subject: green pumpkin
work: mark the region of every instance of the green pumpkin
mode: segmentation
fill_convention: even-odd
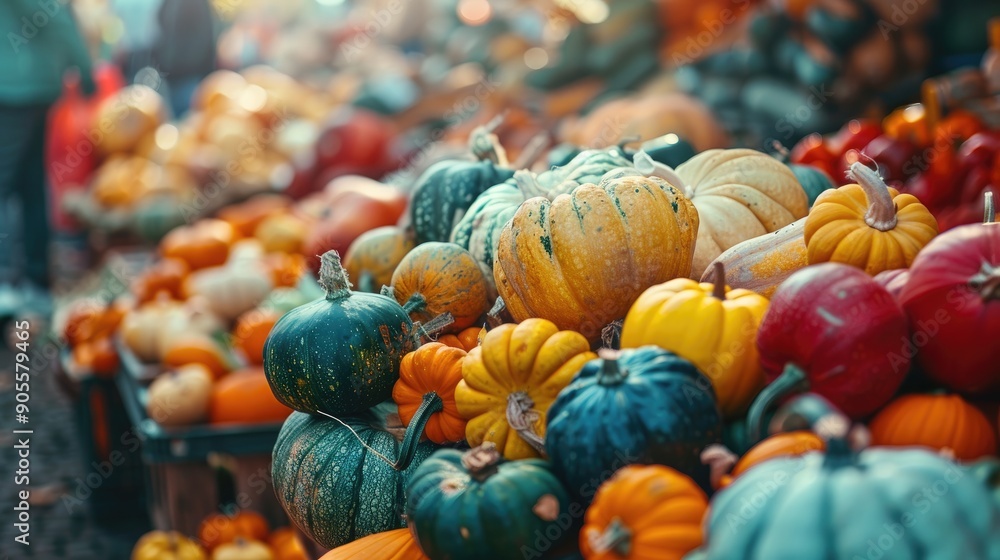
[[[812,165],[792,164],[787,165],[791,170],[807,195],[810,208],[821,193],[825,191],[837,187],[827,173],[820,169]]]
[[[532,550],[539,535],[558,534],[557,538],[549,541],[553,547],[570,532],[564,528],[572,518],[568,511],[569,497],[545,461],[534,459],[506,462],[491,442],[465,452],[449,449],[439,450],[420,465],[410,478],[406,488],[406,515],[422,549],[431,559],[468,560],[524,560],[526,550]]]
[[[404,354],[412,349],[412,323],[408,315],[396,301],[386,296],[353,291],[335,250],[321,256],[320,283],[326,293],[324,297],[290,310],[278,320],[267,339],[264,348],[264,368],[273,393],[280,402],[298,411],[313,413],[324,412],[338,416],[358,413],[390,398],[393,385],[398,378],[400,363]]]
[[[447,160],[436,163],[426,170],[416,182],[410,205],[410,214],[417,244],[432,241],[448,241],[453,228],[463,216],[476,199],[488,188],[504,181],[513,176],[513,171],[499,166],[490,161],[475,161]]]
[[[981,482],[969,470],[923,448],[877,448],[855,451],[849,442],[865,438],[852,438],[850,421],[818,396],[803,396],[777,415],[775,423],[788,430],[809,426],[827,441],[827,450],[796,457],[778,457],[753,466],[713,498],[706,524],[705,546],[693,557],[708,560],[758,560],[832,558],[878,558],[882,560],[925,559],[1000,559],[1000,509]]]
[[[377,407],[360,415],[342,418],[343,424],[336,420],[295,412],[286,420],[277,438],[272,457],[272,475],[275,494],[288,516],[303,533],[323,547],[334,548],[372,534],[403,527],[404,488],[416,469],[437,447],[428,441],[419,442],[426,421],[432,413],[441,410],[441,400],[434,395],[436,402],[426,399],[401,438],[398,429],[388,427],[388,420],[394,418],[392,405]]]
[[[183,207],[175,197],[162,195],[149,198],[145,200],[137,206],[132,215],[132,228],[144,241],[156,242],[163,238],[167,233],[175,228],[188,223],[188,218]]]

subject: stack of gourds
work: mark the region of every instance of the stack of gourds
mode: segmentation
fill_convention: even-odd
[[[284,527],[272,530],[266,519],[258,513],[247,510],[235,510],[230,512],[211,514],[203,520],[199,527],[197,539],[192,539],[175,532],[153,531],[143,536],[136,544],[132,552],[131,560],[310,560],[305,547],[292,528]]]

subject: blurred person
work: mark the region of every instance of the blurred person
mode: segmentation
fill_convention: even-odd
[[[123,33],[121,40],[121,50],[119,64],[125,77],[129,83],[134,82],[139,71],[152,64],[152,54],[160,33],[158,19],[163,0],[111,0],[111,7],[122,23]]]
[[[19,315],[50,316],[52,307],[48,290],[50,282],[50,231],[44,154],[48,110],[62,93],[64,72],[74,67],[79,74],[83,91],[89,95],[95,88],[91,72],[91,60],[71,6],[57,0],[1,0],[0,5],[0,24],[5,44],[0,49],[0,317]]]
[[[216,41],[215,14],[208,0],[165,0],[160,6],[158,20],[160,32],[152,53],[152,66],[157,70],[167,86],[167,97],[174,117],[180,117],[187,111],[196,88],[202,79],[216,69]]]

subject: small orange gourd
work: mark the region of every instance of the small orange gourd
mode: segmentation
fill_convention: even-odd
[[[959,396],[952,394],[913,394],[902,396],[891,402],[874,417],[870,424],[873,445],[900,446],[923,446],[938,450],[949,449],[959,461],[971,461],[997,453],[996,433],[989,420],[982,412]]]
[[[404,356],[400,365],[400,376],[393,389],[392,396],[398,407],[399,416],[404,426],[408,426],[428,393],[436,393],[443,403],[442,410],[433,414],[427,422],[424,433],[429,440],[439,444],[459,442],[465,439],[466,420],[459,413],[455,400],[455,388],[462,380],[462,364],[466,354],[465,350],[448,346],[439,342],[426,344]]]

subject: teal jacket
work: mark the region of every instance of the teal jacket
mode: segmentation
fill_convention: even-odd
[[[0,105],[26,105],[53,103],[61,95],[64,72],[74,67],[80,72],[82,89],[87,92],[94,91],[90,57],[68,0],[0,0],[0,101]]]

